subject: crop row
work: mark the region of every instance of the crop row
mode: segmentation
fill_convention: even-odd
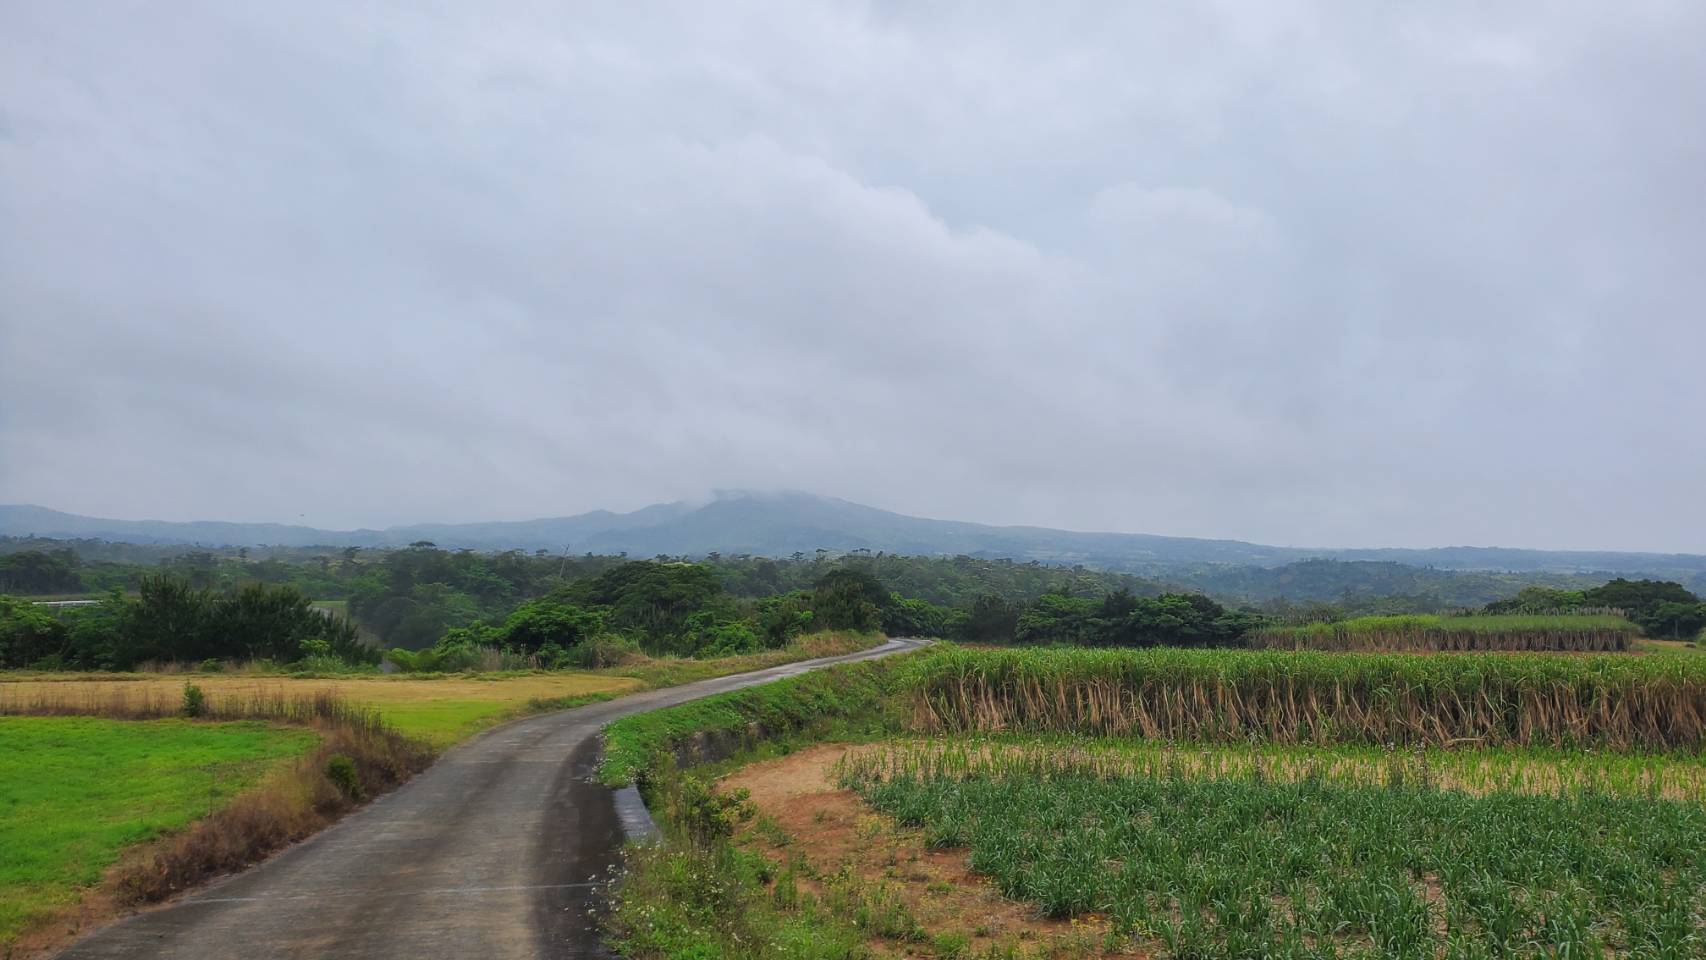
[[[1098,914],[1161,955],[1177,957],[1478,957],[1515,955],[1697,957],[1706,951],[1701,912],[1706,889],[1706,806],[1592,793],[1546,797],[1499,793],[1482,796],[1416,785],[1344,787],[1310,779],[1282,782],[1255,776],[1227,779],[1022,773],[958,776],[868,768],[849,772],[844,781],[875,807],[922,831],[932,847],[969,847],[971,868],[990,877],[1005,896],[1034,903],[1049,917]]]
[[[941,646],[906,662],[900,677],[902,704],[912,730],[923,733],[1019,731],[1141,736],[1172,741],[1401,744],[1584,747],[1640,751],[1699,750],[1706,739],[1706,658],[1664,655],[1552,657],[1494,654],[1450,656],[1157,649],[1108,651],[1060,648],[987,651]]]
[[[1335,651],[1514,652],[1570,652],[1577,653],[1626,651],[1639,635],[1639,627],[1619,615],[1599,614],[1538,616],[1441,616],[1423,615],[1362,617],[1353,620],[1260,628],[1247,635],[1245,643],[1256,648]]]
[[[1360,746],[1313,746],[1241,744],[1204,747],[1143,740],[1051,737],[976,737],[898,739],[850,752],[839,762],[838,773],[858,780],[1016,778],[1088,777],[1094,779],[1237,779],[1291,783],[1304,781],[1343,787],[1415,785],[1482,795],[1497,793],[1555,797],[1594,793],[1621,797],[1671,800],[1706,805],[1706,766],[1693,757],[1526,749],[1391,749]]]

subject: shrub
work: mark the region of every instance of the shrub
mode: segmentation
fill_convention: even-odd
[[[751,819],[756,811],[747,790],[742,789],[727,793],[719,793],[710,783],[698,777],[687,776],[681,779],[678,789],[671,798],[674,808],[671,818],[683,827],[691,841],[702,846],[730,837],[737,825]]]
[[[361,801],[365,795],[354,760],[346,754],[334,753],[326,759],[325,770],[326,777],[339,791],[343,796],[353,801]]]
[[[572,654],[579,666],[592,669],[619,666],[641,655],[640,646],[633,638],[617,634],[605,633],[592,638],[574,650]]]
[[[186,683],[183,692],[181,707],[181,713],[187,718],[199,718],[205,714],[207,705],[205,695],[200,687],[192,683]]]

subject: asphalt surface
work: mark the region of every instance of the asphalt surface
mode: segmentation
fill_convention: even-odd
[[[923,645],[919,640],[892,640],[879,648],[847,656],[814,660],[635,695],[506,724],[452,749],[425,773],[326,830],[243,873],[215,882],[169,905],[104,927],[66,949],[61,958],[183,958],[193,960],[284,958],[539,958],[604,957],[593,914],[600,886],[617,863],[626,834],[614,793],[592,780],[600,753],[600,729],[612,719],[806,672],[827,665],[887,655]]]

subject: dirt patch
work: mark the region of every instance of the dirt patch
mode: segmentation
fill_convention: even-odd
[[[879,955],[980,955],[992,947],[1012,947],[1024,955],[1039,957],[1148,957],[1123,937],[1111,951],[1108,922],[1096,916],[1054,921],[1040,917],[1033,906],[1004,898],[987,879],[968,870],[966,849],[928,850],[919,831],[901,828],[890,818],[869,809],[854,792],[837,788],[831,768],[845,755],[877,747],[830,744],[816,746],[780,759],[748,765],[721,780],[724,789],[748,789],[760,815],[742,829],[741,840],[781,861],[803,855],[813,876],[826,877],[846,871],[872,885],[887,885],[906,904],[927,938],[910,944],[874,937],[870,945]]]

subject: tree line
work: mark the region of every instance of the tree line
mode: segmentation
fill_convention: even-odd
[[[380,662],[379,652],[363,642],[357,627],[351,620],[313,608],[308,598],[294,587],[252,583],[224,593],[194,587],[182,578],[163,575],[144,577],[134,598],[115,594],[99,604],[60,611],[0,595],[0,668],[131,670],[149,662],[259,661],[333,669]]]

